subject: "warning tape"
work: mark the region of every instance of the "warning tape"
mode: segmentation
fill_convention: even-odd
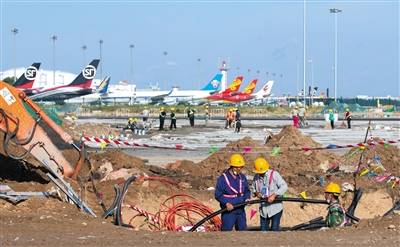
[[[131,141],[129,141],[113,140],[104,138],[92,137],[83,136],[82,141],[89,146],[93,147],[97,147],[104,148],[108,146],[111,146],[119,148],[132,148],[136,147],[155,148],[165,149],[184,150],[194,150],[187,147],[185,147],[181,144],[176,144],[173,146],[164,146],[156,145],[144,144]],[[97,145],[90,145],[92,144],[99,144]]]

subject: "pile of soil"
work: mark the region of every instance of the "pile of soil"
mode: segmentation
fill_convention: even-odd
[[[64,130],[69,134],[76,140],[80,140],[82,136],[82,135],[89,136],[101,137],[102,136],[108,136],[110,133],[114,136],[118,136],[120,133],[120,131],[116,129],[111,127],[110,124],[88,123],[76,125],[78,124],[74,123],[75,122],[69,123],[65,122],[63,126]]]

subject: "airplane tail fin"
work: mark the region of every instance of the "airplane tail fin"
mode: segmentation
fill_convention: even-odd
[[[41,63],[34,63],[26,69],[24,73],[18,79],[13,85],[14,87],[22,89],[31,89],[35,80]]]
[[[263,98],[269,96],[271,93],[272,87],[274,83],[274,81],[270,80],[271,81],[267,81],[267,83],[256,93],[256,97],[259,98]]]
[[[96,91],[98,92],[96,93],[102,94],[106,94],[108,92],[108,88],[110,81],[110,76],[106,76],[102,81]]]
[[[243,92],[243,93],[248,95],[252,94],[256,87],[258,79],[257,81],[257,79],[253,79],[246,87]]]
[[[207,84],[200,90],[215,91],[220,90],[221,86],[222,74],[218,73],[220,74],[216,74],[214,78]]]
[[[94,59],[90,64],[85,67],[82,71],[68,86],[78,86],[82,88],[89,88],[91,85],[92,81],[94,78],[96,74],[97,67],[99,63],[100,60],[98,59]]]
[[[240,76],[236,77],[233,81],[224,92],[221,93],[229,93],[236,92],[238,91],[243,80],[243,76]]]

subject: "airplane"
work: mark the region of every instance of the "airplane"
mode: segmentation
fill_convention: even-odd
[[[106,96],[102,97],[102,102],[119,103],[127,103],[131,104],[135,103],[146,104],[144,103],[163,104],[176,104],[180,102],[186,102],[200,97],[204,97],[207,95],[209,95],[216,90],[219,90],[222,78],[222,74],[218,74],[200,90],[181,90],[174,88],[168,91],[152,90],[138,90],[135,85],[118,85],[114,86]]]
[[[95,102],[100,101],[102,97],[107,95],[110,81],[110,76],[106,76],[101,82],[97,88],[95,89],[93,89],[93,93],[86,95],[65,100],[65,103],[76,103],[74,104],[80,103],[84,104],[87,103],[91,103]]]
[[[97,67],[99,63],[100,59],[94,59],[90,64],[85,67],[82,71],[70,84],[41,90],[37,93],[30,96],[31,99],[37,101],[50,101],[61,102],[68,99],[85,95],[93,93],[91,86],[93,80],[96,74]]]
[[[215,92],[219,90],[220,90],[221,86],[222,74],[219,73],[214,76],[202,89],[198,90],[179,90],[179,88],[173,88],[170,93],[166,96],[162,102],[162,103],[167,104],[178,104],[176,103],[195,101],[201,99],[203,99],[211,95]]]
[[[32,65],[28,67],[25,71],[18,79],[13,85],[15,87],[24,91],[27,95],[31,95],[33,85],[39,70],[41,63],[33,63]]]
[[[267,82],[258,92],[254,94],[250,93],[249,94],[241,93],[232,96],[226,97],[222,100],[226,101],[236,103],[253,100],[261,100],[271,95],[271,92],[274,81],[270,80],[271,81],[267,81]],[[255,85],[253,89],[250,90],[254,90],[255,87]],[[249,84],[248,88],[250,86]]]
[[[212,95],[205,97],[205,99],[210,100],[223,100],[224,98],[225,97],[230,96],[234,94],[238,91],[243,80],[243,77],[238,75],[228,87],[227,89],[222,92],[212,94]]]
[[[232,102],[236,102],[239,100],[248,98],[253,92],[256,87],[256,85],[258,80],[257,79],[253,79],[246,87],[243,91],[244,92],[240,92],[233,94],[229,95],[225,95],[223,98],[224,101]]]

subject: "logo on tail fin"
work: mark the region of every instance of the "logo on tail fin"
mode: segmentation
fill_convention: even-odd
[[[86,66],[82,71],[82,74],[84,78],[89,80],[94,78],[96,73],[96,68],[94,67],[95,66],[90,65]]]
[[[37,73],[37,68],[33,66],[29,66],[24,73],[26,79],[29,80],[35,80]]]
[[[214,89],[217,89],[219,86],[220,81],[214,79],[214,80],[211,81],[211,84]]]
[[[237,91],[239,88],[242,82],[243,77],[242,79],[242,77],[237,77],[231,84],[229,87],[230,90],[233,91]]]
[[[243,93],[246,94],[252,94],[255,88],[257,83],[257,79],[253,80],[252,80],[248,86],[244,89]]]

